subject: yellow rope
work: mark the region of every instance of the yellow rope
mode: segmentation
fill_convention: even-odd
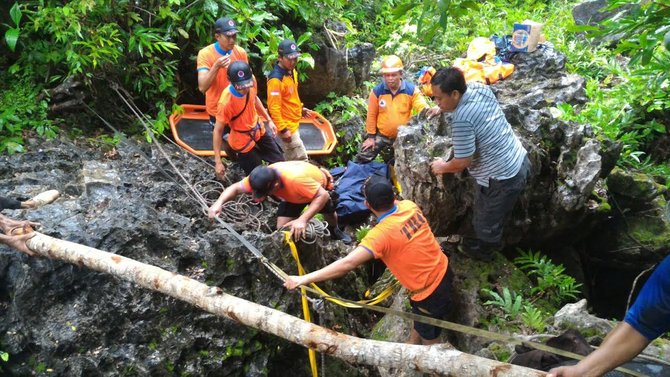
[[[375,305],[383,301],[390,296],[391,296],[400,283],[396,281],[387,287],[379,294],[375,297],[371,299],[355,301],[358,303],[364,305]],[[323,290],[314,283],[311,283],[310,286],[326,299],[338,305],[349,308],[362,308],[362,306],[348,302],[342,301],[334,297]],[[288,245],[291,251],[291,253],[298,267],[298,271],[301,276],[304,272],[304,268],[301,263],[298,255],[297,248],[290,235],[290,232],[284,231],[285,241]]]

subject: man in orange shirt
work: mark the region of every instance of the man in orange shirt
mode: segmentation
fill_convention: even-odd
[[[340,277],[362,264],[373,259],[381,259],[404,287],[410,291],[410,301],[413,313],[441,319],[445,316],[450,303],[450,292],[453,278],[448,259],[439,246],[425,218],[419,208],[411,201],[395,201],[392,184],[385,178],[374,176],[367,180],[363,187],[367,206],[377,218],[378,223],[352,252],[345,257],[321,269],[302,276],[290,276],[284,284],[289,290],[299,286]],[[440,328],[415,321],[408,343],[415,344],[436,344],[439,340]]]
[[[348,244],[352,242],[351,237],[339,229],[335,209],[335,204],[331,198],[329,191],[333,189],[333,179],[328,171],[304,161],[286,161],[264,166],[259,166],[254,169],[249,176],[225,189],[215,203],[209,208],[208,215],[211,219],[221,212],[222,205],[242,193],[252,193],[255,201],[260,202],[265,200],[267,196],[272,196],[281,200],[277,213],[277,228],[290,227],[294,240],[298,240],[304,235],[307,223],[318,213],[322,213],[329,226],[329,230],[333,239],[342,241]]]
[[[198,89],[205,95],[206,103],[206,110],[210,117],[210,122],[214,125],[218,102],[223,91],[230,84],[227,74],[227,69],[230,63],[237,61],[243,61],[248,63],[248,57],[246,51],[235,44],[238,32],[236,23],[229,17],[218,18],[214,25],[214,35],[216,42],[200,50],[197,57]]]
[[[228,68],[228,76],[231,83],[223,92],[219,101],[216,116],[216,121],[213,134],[213,146],[216,176],[222,177],[225,172],[220,153],[223,140],[224,129],[229,129],[228,142],[231,152],[234,156],[227,155],[231,158],[235,158],[240,167],[248,174],[263,162],[272,163],[284,160],[283,154],[274,137],[276,130],[275,126],[257,95],[256,81],[248,64],[241,61],[237,61],[230,64]],[[266,133],[266,128],[257,113],[262,114],[268,121],[270,131]]]
[[[393,143],[397,135],[399,127],[407,123],[411,116],[413,109],[416,113],[428,108],[426,101],[418,88],[413,84],[403,80],[403,65],[401,59],[394,55],[390,55],[383,60],[381,70],[384,80],[372,90],[369,97],[366,127],[367,136],[362,145],[361,150],[356,157],[356,163],[366,163],[374,160],[377,155],[381,153],[385,163],[393,160]]]
[[[308,160],[307,152],[299,134],[299,125],[304,113],[309,113],[308,109],[304,108],[298,94],[298,80],[296,66],[300,52],[294,40],[285,39],[278,45],[278,59],[268,77],[267,88],[267,104],[270,115],[277,126],[280,139],[283,143],[284,154],[287,160]]]

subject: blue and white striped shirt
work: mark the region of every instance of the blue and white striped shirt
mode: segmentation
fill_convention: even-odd
[[[452,139],[455,158],[463,158],[472,157],[472,162],[468,169],[470,173],[477,181],[479,185],[488,187],[490,178],[502,180],[514,177],[519,171],[527,153],[520,141],[507,121],[501,109],[495,96],[489,87],[480,83],[470,83],[454,111],[452,119]]]

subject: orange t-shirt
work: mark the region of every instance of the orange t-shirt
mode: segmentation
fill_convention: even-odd
[[[448,267],[448,259],[441,249],[433,234],[427,221],[416,204],[407,200],[397,202],[395,207],[386,214],[381,216],[378,223],[366,236],[359,245],[371,252],[376,259],[381,259],[403,286],[410,290],[414,301],[421,301],[433,293],[445,275]]]
[[[320,187],[325,187],[328,182],[323,172],[316,166],[304,161],[284,161],[269,165],[268,167],[277,171],[280,181],[279,186],[273,195],[289,203],[298,204],[307,204],[312,202]],[[247,176],[241,182],[242,191],[246,193],[251,193],[252,189]]]
[[[197,71],[206,70],[210,70],[216,61],[221,57],[230,54],[230,62],[239,61],[243,61],[248,63],[248,57],[246,52],[240,47],[235,45],[232,50],[228,52],[224,51],[218,46],[218,42],[214,43],[200,50],[197,57]],[[217,107],[220,97],[223,91],[230,83],[227,74],[227,68],[220,68],[217,73],[216,77],[205,94],[206,110],[209,115],[216,116]]]
[[[265,133],[265,128],[259,119],[255,106],[257,93],[256,82],[254,78],[254,87],[250,88],[249,93],[240,97],[238,92],[230,85],[222,92],[218,105],[218,109],[216,113],[216,120],[229,126],[231,130],[228,141],[231,147],[236,151],[241,153],[245,153],[253,149],[257,142]]]

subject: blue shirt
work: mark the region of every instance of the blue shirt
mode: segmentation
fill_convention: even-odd
[[[487,187],[489,186],[489,178],[500,180],[512,178],[519,172],[527,152],[517,137],[499,105],[495,96],[489,87],[480,83],[470,83],[454,111],[452,119],[452,139],[455,158],[472,158],[471,164],[468,168],[469,173],[476,179],[478,184]]]
[[[641,290],[634,303],[625,316],[624,321],[634,328],[650,341],[655,339],[666,332],[670,331],[670,255],[668,255],[655,270],[650,277]]]

